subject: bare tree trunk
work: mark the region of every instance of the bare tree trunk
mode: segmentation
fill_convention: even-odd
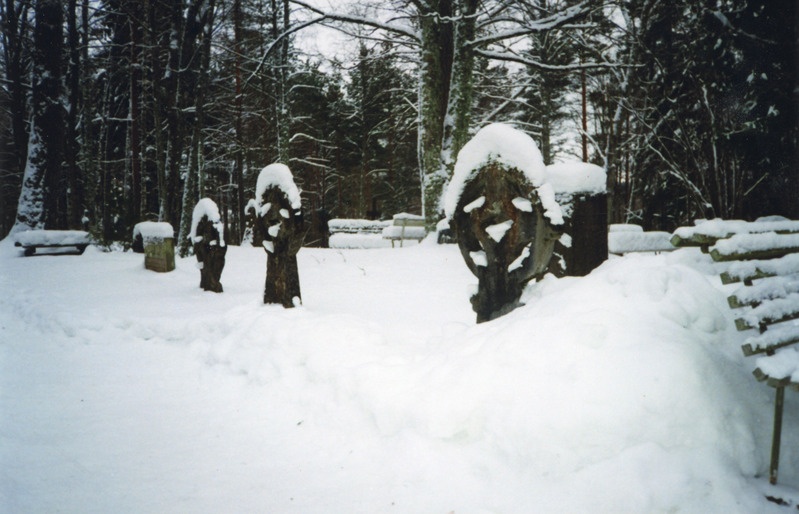
[[[82,65],[79,46],[80,42],[77,20],[77,0],[69,0],[67,10],[67,33],[69,62],[67,69],[67,93],[69,101],[69,105],[66,111],[66,133],[64,151],[65,171],[67,175],[66,185],[68,189],[67,208],[67,227],[75,229],[82,229],[82,219],[85,211],[84,180],[83,172],[78,163],[79,145],[77,126],[78,112],[82,107],[82,97],[80,89]]]
[[[27,109],[27,91],[23,53],[24,41],[29,30],[27,19],[30,2],[21,2],[13,0],[6,0],[3,5],[2,48],[5,67],[5,82],[8,89],[11,138],[8,160],[3,163],[4,172],[8,180],[4,180],[9,186],[0,197],[0,237],[4,236],[15,224],[16,210],[20,196],[20,189],[27,159],[29,134],[26,125],[28,120]]]
[[[35,18],[32,83],[32,103],[33,113],[26,168],[19,201],[15,229],[24,227],[58,229],[67,229],[65,176],[62,171],[63,147],[63,135],[65,131],[64,115],[61,94],[61,74],[63,18],[60,0],[40,0],[36,6]]]

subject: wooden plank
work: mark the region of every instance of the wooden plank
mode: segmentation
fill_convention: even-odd
[[[773,248],[736,253],[724,253],[715,248],[710,248],[709,252],[714,261],[719,262],[723,262],[743,260],[768,259],[782,257],[792,253],[799,252],[799,245],[794,246]]]
[[[755,284],[737,289],[728,299],[729,306],[734,309],[746,306],[756,306],[764,301],[781,298],[785,298],[788,294],[795,293],[799,293],[799,274],[796,275],[767,277]]]
[[[723,284],[729,284],[744,281],[748,281],[780,275],[787,275],[799,273],[799,253],[793,253],[777,259],[758,261],[748,261],[732,262],[727,270],[721,273],[721,279]]]
[[[765,353],[769,353],[794,344],[799,343],[799,326],[794,326],[795,331],[787,331],[783,334],[774,335],[777,329],[768,330],[759,336],[748,338],[742,346],[742,350],[745,356],[750,356]]]
[[[788,234],[781,234],[774,232],[752,234],[736,234],[727,239],[717,241],[715,245],[710,249],[710,254],[714,261],[718,262],[744,260],[767,259],[782,257],[788,254],[799,252],[799,234],[794,233]]]
[[[701,234],[693,234],[689,237],[684,237],[678,234],[674,234],[670,240],[672,245],[676,247],[707,247],[716,243],[719,238],[717,237]]]
[[[759,382],[763,382],[770,387],[777,388],[789,388],[793,390],[799,391],[799,383],[793,382],[789,379],[777,379],[766,374],[759,368],[756,368],[753,372],[753,374]]]
[[[757,328],[763,325],[769,325],[797,319],[799,319],[799,294],[791,294],[786,297],[764,302],[742,317],[735,320],[736,326],[739,331]]]
[[[712,245],[718,240],[729,238],[737,234],[752,234],[770,232],[785,234],[799,233],[799,220],[761,221],[749,222],[741,220],[728,220],[714,219],[704,221],[692,227],[681,227],[675,230],[671,243],[678,247]]]

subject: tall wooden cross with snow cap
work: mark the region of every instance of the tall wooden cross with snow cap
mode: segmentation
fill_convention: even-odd
[[[258,217],[256,227],[263,239],[262,244],[267,254],[267,271],[264,295],[264,304],[277,303],[289,308],[301,305],[301,297],[298,268],[296,255],[302,246],[305,234],[303,227],[300,192],[295,183],[290,169],[284,164],[276,163],[263,168],[259,175],[256,186],[255,210]]]
[[[546,272],[563,220],[553,189],[546,181],[546,168],[535,142],[526,134],[504,124],[492,124],[483,128],[461,150],[456,161],[454,174],[442,198],[444,210],[468,268],[478,277],[478,291],[471,299],[478,323],[491,320],[505,314],[517,307],[525,284]]]

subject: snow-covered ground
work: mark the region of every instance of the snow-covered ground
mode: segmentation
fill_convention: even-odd
[[[298,258],[304,306],[290,310],[261,304],[266,257],[262,249],[229,247],[221,295],[201,291],[194,259],[178,259],[176,271],[163,275],[144,270],[142,254],[89,250],[82,256],[23,258],[8,240],[0,243],[0,511],[12,513],[429,513],[783,513],[787,510],[764,500],[764,492],[797,498],[799,486],[799,395],[788,391],[779,488],[766,485],[774,391],[750,376],[754,363],[739,351],[745,334],[736,332],[715,265],[695,249],[611,259],[586,278],[547,279],[526,289],[525,306],[498,320],[476,326],[468,298],[475,282],[455,247],[430,242],[402,249],[343,250],[303,249]]]

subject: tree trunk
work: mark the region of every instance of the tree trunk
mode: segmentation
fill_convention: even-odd
[[[24,60],[23,55],[23,42],[27,36],[28,28],[28,2],[22,3],[13,0],[5,0],[5,16],[3,27],[3,51],[6,85],[8,89],[11,138],[8,150],[9,158],[4,164],[8,187],[1,192],[0,204],[2,208],[0,224],[0,237],[4,236],[14,226],[16,218],[16,206],[20,198],[20,187],[26,166],[29,134],[26,125],[29,118],[27,114],[27,92]]]
[[[474,0],[441,0],[436,8],[422,14],[420,18],[422,41],[422,62],[420,82],[420,107],[419,142],[420,168],[423,181],[423,205],[428,224],[434,224],[440,217],[439,202],[443,187],[450,177],[457,154],[468,139],[473,87],[474,50],[468,44],[475,34],[475,13],[478,1]]]
[[[188,235],[191,227],[193,206],[205,193],[203,186],[202,156],[203,148],[202,128],[205,121],[205,111],[204,106],[206,99],[205,93],[208,88],[211,46],[211,41],[213,30],[213,18],[214,0],[209,0],[207,10],[199,12],[200,17],[202,39],[199,49],[199,55],[200,63],[195,83],[196,87],[193,95],[195,100],[194,107],[195,115],[192,126],[192,132],[189,150],[189,164],[183,190],[182,214],[180,224],[179,249],[180,255],[184,257],[188,255],[189,247]]]
[[[80,142],[78,138],[78,112],[82,108],[81,81],[81,68],[87,64],[81,62],[80,47],[80,40],[77,21],[77,0],[69,0],[67,11],[67,29],[69,64],[67,70],[67,92],[69,103],[66,113],[64,158],[67,177],[66,184],[68,190],[67,207],[67,227],[74,229],[80,229],[84,227],[82,221],[85,211],[84,176],[78,162]]]
[[[34,228],[67,229],[66,190],[62,169],[63,141],[65,130],[63,106],[61,99],[61,68],[63,25],[61,3],[57,0],[41,0],[36,4],[32,80],[32,101],[33,113],[26,168],[19,203],[15,229],[26,227]]]

